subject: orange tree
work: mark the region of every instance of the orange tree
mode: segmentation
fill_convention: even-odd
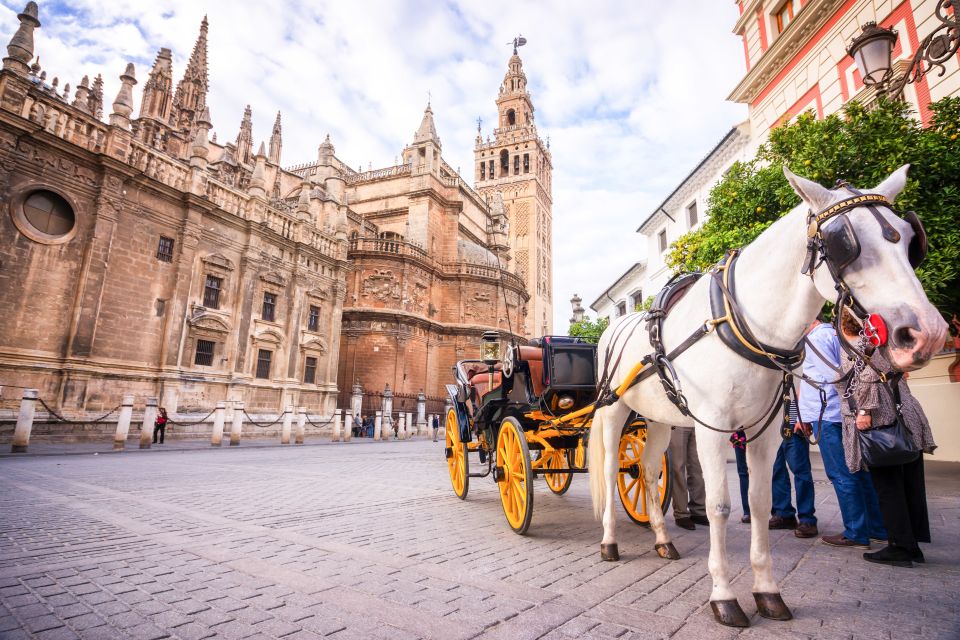
[[[841,178],[860,188],[872,188],[902,164],[911,163],[907,186],[897,200],[897,208],[917,211],[928,231],[930,248],[927,260],[917,273],[929,297],[946,317],[960,313],[960,128],[960,98],[946,98],[930,105],[934,117],[927,128],[912,118],[907,104],[882,100],[871,110],[851,101],[842,112],[817,121],[810,112],[802,115],[792,124],[774,129],[753,160],[735,164],[709,194],[707,213],[709,217],[702,227],[681,237],[672,246],[667,263],[675,270],[708,269],[729,249],[745,245],[800,202],[780,169],[784,164],[798,174],[831,187]]]

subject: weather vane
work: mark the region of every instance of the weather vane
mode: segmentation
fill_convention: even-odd
[[[517,52],[518,47],[523,46],[527,43],[527,39],[522,36],[523,35],[519,35],[512,40],[513,48],[513,54],[517,56],[518,50]]]

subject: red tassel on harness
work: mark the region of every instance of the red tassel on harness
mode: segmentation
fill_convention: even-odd
[[[865,334],[872,344],[877,347],[885,345],[888,337],[886,326],[882,318],[879,314],[870,314],[867,319],[864,325]]]

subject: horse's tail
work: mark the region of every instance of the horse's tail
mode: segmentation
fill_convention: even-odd
[[[597,520],[601,520],[606,506],[605,502],[606,496],[606,478],[604,470],[604,460],[605,456],[603,430],[604,423],[603,418],[607,408],[599,408],[594,414],[590,428],[590,433],[588,447],[588,465],[589,483],[595,516]]]

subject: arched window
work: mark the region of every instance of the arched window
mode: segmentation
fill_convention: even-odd
[[[525,173],[529,173],[530,169],[530,163],[529,154],[525,153],[523,157],[523,172]]]
[[[505,176],[509,175],[509,154],[507,150],[501,150],[500,156],[501,176]]]
[[[507,111],[507,123],[511,126],[516,124],[516,115],[515,110],[511,109]]]
[[[486,163],[483,161],[481,161],[480,166],[480,172],[479,179],[481,180],[485,180],[486,174],[485,167],[486,169]]]
[[[519,174],[520,170],[520,157],[521,156],[518,155],[514,156],[514,173],[515,175]]]

